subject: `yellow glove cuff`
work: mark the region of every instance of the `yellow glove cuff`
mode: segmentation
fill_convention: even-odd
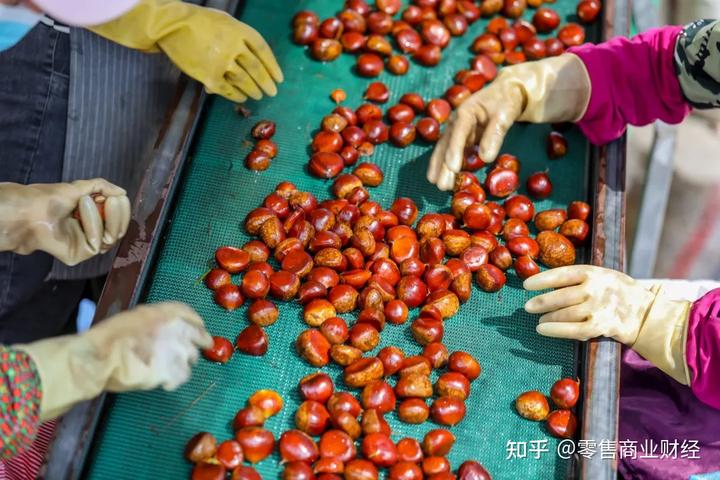
[[[589,75],[583,62],[574,54],[564,54],[559,56],[525,64],[523,70],[518,70],[513,73],[518,77],[513,81],[521,91],[524,98],[524,107],[518,120],[536,123],[555,122],[575,122],[581,119],[584,115],[591,97],[591,85]]]
[[[45,421],[58,417],[67,411],[77,402],[93,398],[102,392],[108,373],[101,362],[97,362],[97,353],[91,343],[86,341],[83,335],[72,335],[48,339],[26,344],[12,346],[18,350],[23,351],[31,357],[36,367],[40,380],[43,392],[40,410],[40,420]]]
[[[690,376],[686,361],[686,345],[688,321],[691,305],[690,301],[672,301],[665,299],[659,287],[655,287],[656,296],[646,315],[634,344],[630,346],[639,354],[677,381],[685,385],[690,385]]]
[[[132,49],[148,52],[157,52],[161,51],[156,42],[168,34],[198,7],[175,0],[142,0],[130,12],[110,22],[89,28],[93,32],[111,41]]]

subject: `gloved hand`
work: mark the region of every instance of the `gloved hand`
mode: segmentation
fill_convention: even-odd
[[[0,251],[11,251],[21,254],[28,254],[38,250],[49,253],[67,265],[74,265],[112,248],[126,233],[130,218],[130,203],[124,190],[102,179],[76,181],[71,183],[22,185],[10,183],[0,183]],[[103,219],[92,197],[95,193],[104,196]],[[79,219],[73,217],[77,208]]]
[[[167,390],[173,390],[190,378],[190,366],[198,359],[198,348],[209,348],[212,344],[212,339],[205,329],[203,321],[191,307],[180,303],[162,303],[151,305],[144,305],[111,317],[82,334],[58,337],[12,347],[27,353],[32,358],[38,371],[42,387],[41,421],[52,419],[67,411],[76,403],[93,398],[105,390],[116,392],[151,389],[160,386]]]
[[[191,77],[204,84],[208,92],[218,94],[236,102],[244,102],[247,98],[260,99],[263,92],[273,97],[278,92],[275,83],[283,82],[283,74],[269,46],[257,31],[226,13],[215,9],[201,7],[176,0],[141,0],[135,8],[123,16],[106,24],[90,28],[94,32],[114,42],[130,48],[150,52],[162,50],[178,68]]]
[[[452,189],[456,175],[462,168],[464,147],[479,143],[479,156],[487,163],[494,161],[509,129],[516,120],[536,123],[549,122],[576,121],[582,118],[590,98],[590,81],[585,66],[579,58],[572,54],[564,54],[559,56],[503,68],[495,80],[487,87],[473,94],[455,112],[434,150],[427,173],[427,179],[443,191]]]
[[[679,382],[689,384],[690,380],[685,358],[686,333],[691,303],[684,301],[671,301],[665,298],[657,286],[647,289],[625,274],[609,269],[586,265],[575,265],[548,270],[524,280],[524,288],[532,291],[552,288],[557,290],[534,297],[525,304],[525,311],[535,314],[543,314],[536,329],[542,335],[553,337],[586,340],[601,336],[612,338],[632,348],[649,361]]]

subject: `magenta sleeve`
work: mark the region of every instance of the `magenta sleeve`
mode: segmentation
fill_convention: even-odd
[[[690,312],[688,327],[686,349],[686,359],[690,374],[690,385],[697,398],[716,409],[720,409],[720,289],[716,289],[709,292],[694,303]]]
[[[597,45],[587,44],[568,50],[583,60],[590,76],[592,92],[587,110],[578,124],[581,130],[593,144],[603,144],[620,137],[629,124],[639,126],[658,120],[673,124],[681,122],[690,112],[690,107],[684,98],[676,74],[673,59],[675,43],[683,27],[669,26],[648,31],[630,39],[618,37]]]

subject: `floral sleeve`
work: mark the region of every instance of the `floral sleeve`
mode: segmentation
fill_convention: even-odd
[[[39,414],[42,395],[40,380],[33,362],[27,354],[4,346],[0,346],[0,459],[11,458],[26,449],[31,445],[39,426]]]
[[[720,20],[698,20],[684,27],[678,38],[675,48],[674,62],[676,71],[683,95],[694,108],[705,109],[720,107]]]

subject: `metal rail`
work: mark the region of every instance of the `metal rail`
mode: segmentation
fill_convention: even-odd
[[[625,253],[625,179],[626,137],[623,137],[605,146],[591,148],[591,177],[595,190],[593,210],[593,226],[594,230],[591,259],[592,264],[620,270],[624,269]],[[585,359],[584,377],[585,381],[581,434],[580,438],[597,442],[617,440],[619,407],[620,347],[617,342],[607,339],[596,339],[584,343],[582,348]],[[612,0],[603,4],[605,10],[602,37],[604,41],[616,36],[629,34],[630,5],[629,0]],[[617,478],[617,459],[603,458],[598,454],[589,458],[580,457],[579,477],[588,480],[609,480]]]
[[[677,127],[657,120],[654,124],[654,139],[648,163],[648,169],[630,257],[630,263],[628,273],[635,278],[653,278],[660,240],[664,224],[664,219],[670,192],[673,174],[673,167],[677,133]],[[661,25],[658,9],[651,0],[634,0],[633,7],[635,21],[638,31],[642,32]]]
[[[97,322],[136,305],[142,292],[144,281],[152,265],[158,244],[156,240],[161,233],[174,191],[173,177],[181,170],[205,95],[200,84],[184,79],[181,83],[179,98],[160,140],[152,163],[143,180],[133,206],[133,216],[128,233],[121,244],[99,301],[93,322]],[[42,477],[50,479],[74,479],[80,476],[106,397],[104,393],[95,399],[80,403],[59,420],[54,440],[48,453],[47,461]]]
[[[628,273],[635,278],[653,278],[660,241],[664,225],[664,219],[669,198],[673,175],[674,154],[676,145],[677,127],[657,120],[654,130],[654,139],[648,163],[648,168],[630,258]]]

